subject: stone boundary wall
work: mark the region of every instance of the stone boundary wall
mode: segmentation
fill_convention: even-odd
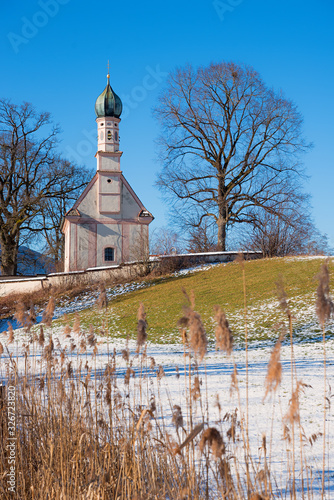
[[[151,256],[150,261],[146,264],[138,262],[104,267],[87,269],[83,271],[79,271],[66,273],[52,273],[47,275],[4,277],[0,277],[0,296],[6,296],[13,293],[28,293],[44,289],[50,289],[59,287],[68,288],[85,284],[89,285],[105,281],[130,280],[146,274],[147,266],[152,270],[160,265],[165,260],[177,261],[185,266],[198,263],[229,262],[235,259],[240,252],[211,252],[209,253],[184,254],[157,256]],[[253,259],[262,258],[262,253],[256,252],[243,252],[245,259]]]
[[[246,252],[228,251],[223,252],[217,252],[195,253],[179,254],[163,255],[157,256],[157,260],[172,259],[177,259],[181,261],[186,264],[208,263],[225,262],[230,262],[236,259],[238,255],[242,254],[245,260],[249,260],[262,258],[263,256],[262,252],[256,252],[252,251]],[[151,259],[155,257],[152,255]]]

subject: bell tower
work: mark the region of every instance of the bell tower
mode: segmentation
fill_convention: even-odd
[[[120,116],[122,112],[122,102],[118,95],[115,93],[110,85],[109,65],[108,63],[107,85],[96,101],[95,106],[98,140],[98,150],[96,155],[97,161],[97,171],[107,171],[111,172],[116,171],[120,172],[120,158],[122,154],[119,149],[119,132]]]

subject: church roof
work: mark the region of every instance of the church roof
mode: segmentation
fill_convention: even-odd
[[[115,93],[110,85],[109,79],[110,77],[108,72],[107,79],[107,85],[104,90],[99,96],[96,101],[95,106],[95,112],[97,117],[114,117],[119,118],[122,112],[122,102],[118,95]]]

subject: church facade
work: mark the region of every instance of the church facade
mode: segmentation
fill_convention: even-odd
[[[65,257],[64,272],[77,271],[95,267],[103,267],[133,261],[140,260],[144,252],[148,250],[148,228],[154,217],[146,209],[124,177],[120,165],[122,153],[119,149],[119,134],[120,118],[122,111],[122,103],[111,87],[108,74],[106,87],[96,101],[95,108],[97,128],[97,170],[94,176],[72,208],[65,216],[62,225],[62,231],[65,237]]]

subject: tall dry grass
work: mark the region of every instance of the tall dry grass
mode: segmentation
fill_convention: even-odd
[[[175,404],[169,394],[169,412],[162,403],[161,392],[165,373],[162,366],[157,367],[155,359],[147,355],[147,319],[143,304],[138,305],[137,348],[131,351],[128,345],[119,353],[108,348],[108,361],[102,371],[97,368],[96,360],[100,349],[97,333],[92,326],[87,333],[81,327],[78,314],[72,327],[65,325],[64,335],[68,342],[68,348],[58,345],[52,329],[54,301],[51,297],[43,316],[43,326],[32,328],[35,320],[33,304],[28,307],[17,304],[17,318],[25,327],[27,339],[23,346],[9,353],[8,347],[15,342],[15,332],[9,328],[5,346],[0,344],[0,373],[7,386],[16,386],[16,493],[8,492],[6,482],[8,452],[3,445],[0,452],[0,497],[4,499],[65,500],[87,499],[176,500],[229,499],[314,498],[312,476],[303,451],[305,437],[301,423],[299,399],[305,385],[298,377],[293,352],[293,319],[282,281],[279,285],[279,302],[287,317],[287,325],[279,325],[278,338],[270,356],[264,390],[264,398],[274,397],[282,379],[281,347],[288,330],[291,344],[291,398],[287,413],[282,418],[282,429],[287,443],[286,462],[288,480],[283,489],[278,488],[279,481],[271,471],[271,449],[273,436],[262,435],[260,449],[251,449],[249,436],[250,420],[248,408],[249,397],[248,345],[246,341],[246,404],[243,405],[238,371],[233,352],[234,340],[226,315],[218,305],[214,310],[216,349],[224,352],[232,360],[231,393],[236,396],[237,408],[225,414],[218,393],[215,404],[220,418],[214,423],[210,420],[207,383],[205,357],[208,346],[206,331],[196,308],[194,295],[184,292],[186,304],[178,324],[184,348],[184,378],[182,382],[178,368],[175,377],[183,384],[185,397],[182,405]],[[324,404],[322,498],[326,496],[326,410],[326,348],[325,325],[333,310],[329,289],[328,262],[322,269],[319,281],[317,309],[323,332],[324,370]],[[0,437],[4,445],[8,437],[4,391],[0,393]],[[247,338],[247,293],[244,267],[242,262],[245,326]],[[102,311],[107,308],[105,289],[101,287],[97,305]],[[107,315],[103,315],[102,331],[109,338]],[[297,464],[300,472],[301,490],[297,490],[295,473]],[[296,435],[299,435],[299,456],[296,450]],[[24,359],[24,370],[19,369],[20,359]]]

